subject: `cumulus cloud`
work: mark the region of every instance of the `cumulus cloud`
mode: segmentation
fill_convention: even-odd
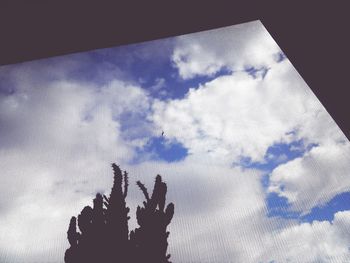
[[[1,238],[0,245],[3,251],[2,261],[23,261],[24,257],[28,263],[44,256],[60,262],[66,245],[66,229],[70,216],[76,214],[87,204],[97,191],[103,192],[109,189],[112,183],[110,163],[115,162],[122,164],[133,158],[137,146],[142,146],[150,132],[142,118],[149,105],[149,100],[146,92],[139,87],[128,84],[120,80],[111,81],[104,85],[89,84],[65,79],[66,73],[59,74],[54,80],[48,81],[47,71],[43,67],[38,72],[27,75],[21,67],[6,71],[13,75],[22,76],[23,80],[15,78],[12,84],[15,91],[0,95],[0,158],[1,168],[0,209],[1,214],[0,225]],[[133,126],[138,135],[130,134],[126,128]],[[42,244],[48,244],[44,249]]]
[[[153,108],[154,114],[151,119],[165,131],[170,138],[174,138],[184,144],[192,154],[206,154],[211,155],[219,161],[233,162],[244,156],[251,157],[253,161],[262,161],[267,149],[275,143],[282,142],[290,142],[299,138],[306,138],[314,142],[320,141],[315,137],[310,126],[305,128],[303,124],[309,122],[316,123],[315,119],[319,120],[317,115],[322,115],[324,110],[317,100],[293,68],[289,61],[283,61],[272,68],[264,79],[253,78],[246,73],[241,72],[219,77],[196,88],[190,89],[184,99],[168,101],[155,101]],[[326,128],[329,123],[321,122]],[[302,130],[297,133],[292,132]]]
[[[316,147],[302,157],[293,160],[277,167],[271,174],[269,191],[278,193],[281,196],[286,198],[291,205],[291,209],[295,211],[301,211],[305,213],[309,212],[314,206],[327,203],[331,198],[340,193],[350,191],[350,180],[349,173],[350,167],[349,163],[350,155],[350,144],[344,143],[333,144]]]
[[[347,262],[349,259],[349,250],[350,238],[349,234],[350,220],[350,211],[336,212],[333,222],[323,221],[314,221],[311,223],[305,223],[298,225],[294,225],[277,232],[272,232],[268,240],[266,240],[264,253],[260,257],[261,262]]]
[[[238,167],[230,168],[219,165],[206,158],[200,163],[192,161],[192,156],[185,160],[171,165],[164,162],[147,162],[133,166],[127,167],[133,180],[142,180],[149,188],[153,185],[155,173],[160,173],[168,185],[167,202],[175,202],[175,213],[172,223],[170,224],[169,251],[174,262],[230,262],[234,260],[238,262],[298,262],[331,262],[338,261],[343,262],[349,259],[348,248],[350,244],[350,211],[336,213],[332,222],[324,221],[316,221],[301,224],[295,220],[266,217],[267,210],[264,200],[264,190],[260,182],[261,176],[261,171],[255,170],[242,170]],[[142,193],[137,189],[132,187],[130,193],[134,198],[131,207],[131,214],[134,214],[136,206],[143,200]],[[131,226],[136,224],[131,218]]]
[[[187,35],[181,36],[176,39],[175,47],[172,56],[174,66],[178,69],[180,77],[187,79],[202,75],[212,75],[224,68],[235,71],[240,70],[254,66],[255,68],[268,67],[276,62],[276,55],[281,52],[278,46],[263,26],[260,21],[256,21],[234,26]]]
[[[124,72],[108,62],[95,76],[81,78],[79,72],[84,67],[84,74],[96,71],[85,68],[92,60],[83,56],[37,62],[1,68],[0,107],[0,153],[1,173],[0,200],[0,262],[35,262],[39,258],[47,258],[60,262],[67,247],[66,232],[70,216],[78,214],[84,205],[88,205],[96,192],[108,192],[112,184],[110,162],[116,162],[129,172],[130,186],[127,202],[131,209],[130,230],[136,226],[134,215],[137,205],[143,201],[143,196],[134,183],[139,179],[151,190],[155,175],[160,173],[168,186],[167,202],[175,202],[175,214],[170,227],[169,251],[174,262],[226,262],[234,260],[240,262],[295,262],[306,261],[310,262],[347,261],[349,256],[350,215],[348,211],[336,213],[332,222],[325,221],[300,224],[297,220],[267,217],[266,190],[262,184],[262,171],[242,168],[236,165],[242,157],[250,157],[252,161],[264,161],[267,149],[276,143],[287,143],[299,140],[317,145],[302,157],[278,166],[271,174],[268,192],[275,192],[287,198],[294,210],[306,212],[316,205],[322,204],[338,193],[349,190],[350,182],[347,175],[350,153],[348,141],[288,60],[277,61],[276,54],[281,51],[259,21],[227,28],[180,37],[159,44],[149,43],[139,50],[132,48],[130,54],[122,55],[129,49],[96,51],[94,55],[122,60],[128,69],[140,59],[150,61],[154,54],[163,62],[168,60],[159,47],[166,49],[181,78],[186,79],[206,75],[213,76],[223,68],[233,72],[190,89],[183,99],[157,99],[149,96],[153,93],[122,79],[134,72]],[[159,130],[164,130],[166,144],[176,141],[188,149],[189,155],[181,161],[170,163],[145,159],[142,163],[132,164],[136,148],[144,146],[150,136],[159,136]],[[158,77],[149,91],[169,91],[165,79]],[[266,75],[254,78],[243,70],[250,67],[269,69]],[[287,156],[269,156],[284,162]]]
[[[349,144],[347,139],[292,65],[287,59],[277,62],[274,56],[279,49],[259,21],[243,25],[179,37],[174,48],[173,59],[181,77],[186,79],[201,75],[212,75],[224,67],[233,70],[232,74],[221,76],[191,89],[183,99],[168,101],[154,101],[152,121],[167,133],[167,138],[179,141],[188,149],[190,154],[198,156],[212,156],[216,161],[226,165],[239,162],[241,157],[248,157],[254,162],[262,162],[269,147],[277,143],[288,143],[302,139],[304,147],[313,143],[319,147],[303,157],[277,169],[272,176],[270,189],[287,198],[293,209],[306,213],[314,206],[323,204],[335,195],[350,188],[349,181],[341,179],[348,176],[350,166],[347,161]],[[269,65],[269,70],[264,78],[254,78],[246,72],[237,69],[246,65],[256,68]],[[332,161],[323,162],[326,157],[317,157],[315,162],[308,161],[309,156],[313,156],[314,152],[323,149],[319,156],[326,154]],[[334,184],[323,183],[334,180]],[[299,175],[291,176],[296,171]],[[336,185],[342,181],[341,186]]]
[[[245,238],[241,235],[250,235],[252,226],[249,222],[259,221],[266,211],[264,199],[264,192],[260,183],[260,176],[261,172],[252,170],[243,171],[239,168],[231,168],[220,165],[208,159],[202,159],[202,162],[197,162],[190,157],[183,161],[170,164],[163,162],[147,162],[134,166],[127,167],[132,180],[141,180],[147,186],[153,186],[155,174],[160,173],[168,185],[167,202],[175,202],[175,213],[170,228],[169,251],[174,262],[225,262],[233,256],[237,255],[245,245],[249,244],[248,238],[236,245],[236,241]],[[142,193],[137,188],[130,188],[130,195],[135,196],[136,203],[140,204],[142,200]],[[131,206],[131,214],[135,213],[136,206]],[[250,197],[246,198],[248,192]]]

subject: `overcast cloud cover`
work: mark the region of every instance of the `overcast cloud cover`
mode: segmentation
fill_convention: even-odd
[[[0,262],[63,262],[64,251],[69,247],[66,235],[70,217],[79,213],[84,206],[92,203],[92,199],[97,192],[109,193],[112,183],[111,163],[115,162],[129,172],[130,188],[128,204],[131,209],[131,230],[135,225],[134,217],[136,205],[142,202],[142,195],[134,183],[140,179],[150,188],[156,174],[161,174],[168,185],[168,201],[175,202],[175,214],[170,226],[169,249],[173,262],[350,262],[350,210],[337,210],[331,220],[301,220],[302,215],[310,215],[315,207],[327,207],[328,203],[338,195],[350,191],[350,143],[259,21],[230,27],[141,44],[96,51],[0,67]],[[273,195],[283,210],[297,215],[289,218],[282,213],[271,217],[269,198]],[[275,155],[268,154],[270,149],[285,144],[300,155],[292,158],[286,151]],[[156,140],[178,158],[174,161],[165,158],[152,144]],[[174,144],[187,150],[185,155],[177,156]],[[165,140],[160,136],[164,130]]]

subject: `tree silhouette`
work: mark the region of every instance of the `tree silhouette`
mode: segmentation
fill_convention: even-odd
[[[129,233],[128,227],[129,213],[130,209],[126,205],[126,199],[128,188],[128,175],[124,170],[124,174],[116,164],[112,164],[114,175],[114,182],[109,198],[98,193],[93,200],[93,208],[86,205],[77,218],[73,216],[70,221],[67,236],[70,246],[66,251],[64,259],[66,263],[88,262],[129,262],[133,263],[140,262],[149,262],[158,263],[169,262],[170,255],[166,253],[168,245],[167,239],[169,234],[166,229],[170,223],[174,213],[174,204],[170,203],[164,211],[167,188],[166,184],[162,181],[161,176],[157,175],[151,199],[149,196],[146,188],[139,180],[137,184],[143,193],[146,199],[143,203],[143,207],[138,206],[136,214],[139,227]],[[79,232],[76,230],[78,224]]]
[[[135,255],[138,256],[137,262],[145,261],[143,262],[169,262],[170,254],[168,256],[166,253],[168,245],[167,239],[170,233],[166,231],[167,226],[169,225],[174,213],[174,204],[170,203],[164,211],[167,188],[166,184],[162,180],[160,175],[157,175],[155,182],[153,193],[150,199],[146,188],[140,181],[136,182],[144,194],[146,200],[143,204],[143,207],[138,206],[136,214],[137,216],[137,221],[140,226],[130,233],[130,240],[135,251]]]
[[[129,218],[128,213],[130,209],[126,207],[126,203],[125,199],[127,195],[128,183],[128,176],[126,172],[122,176],[122,172],[116,164],[111,164],[114,172],[114,181],[112,189],[109,198],[104,196],[105,201],[104,203],[106,207],[105,213],[106,227],[107,230],[104,234],[108,241],[106,245],[107,246],[108,258],[115,259],[119,258],[123,259],[127,259],[129,250],[128,237],[129,233],[128,228],[128,222]],[[123,189],[123,179],[124,177],[124,192]]]

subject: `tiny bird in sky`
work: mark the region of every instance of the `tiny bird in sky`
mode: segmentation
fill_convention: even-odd
[[[161,136],[164,136],[164,131],[162,131]]]

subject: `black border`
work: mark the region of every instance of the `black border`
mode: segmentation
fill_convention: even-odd
[[[87,1],[27,1],[21,2],[12,0],[0,2],[0,65],[14,63],[81,51],[149,40],[221,27],[259,19],[265,26],[283,50],[316,95],[346,135],[350,139],[349,101],[349,59],[349,42],[347,38],[350,23],[345,1],[302,1],[295,3],[297,1],[255,1],[223,2],[213,1],[209,3],[195,1],[189,2],[161,1],[157,2],[143,1],[125,3],[108,1],[95,2]]]

